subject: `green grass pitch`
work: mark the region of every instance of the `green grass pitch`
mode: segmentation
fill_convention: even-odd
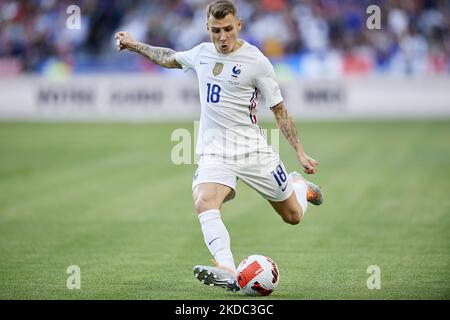
[[[169,160],[173,146],[170,136],[175,128],[193,129],[193,123],[88,124],[0,123],[0,299],[249,299],[241,293],[234,294],[201,285],[193,276],[192,267],[197,264],[210,264],[210,259],[194,210],[190,187],[195,165],[175,165]],[[370,122],[297,122],[305,150],[320,162],[319,174],[308,177],[323,188],[325,203],[319,207],[310,206],[304,220],[299,226],[284,224],[267,202],[241,182],[236,199],[224,205],[222,215],[231,235],[233,252],[237,263],[249,254],[260,253],[272,257],[280,267],[280,285],[268,299],[450,299],[450,121],[410,122]],[[81,289],[68,290],[66,268],[77,264],[81,270]],[[379,265],[381,272],[381,289],[369,290],[366,285],[370,265]],[[299,170],[293,153],[282,139],[281,154],[288,171]]]

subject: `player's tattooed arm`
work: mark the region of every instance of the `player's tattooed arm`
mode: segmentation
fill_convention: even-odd
[[[168,68],[177,68],[181,69],[183,67],[175,60],[175,55],[176,51],[170,48],[156,47],[140,42],[134,40],[130,33],[121,31],[115,34],[115,38],[117,42],[117,50],[121,50],[126,49],[139,53],[153,62],[163,67]]]
[[[292,147],[295,149],[298,161],[302,164],[305,173],[317,173],[317,168],[318,162],[312,158],[305,154],[301,143],[300,142],[299,134],[292,117],[282,102],[279,103],[271,108],[271,109],[274,114],[277,126],[282,132],[285,137]]]
[[[153,62],[163,67],[168,68],[182,68],[182,66],[176,61],[175,56],[176,51],[172,49],[168,48],[158,47],[151,46],[147,44],[139,42],[135,42],[127,49],[138,53],[149,59]]]
[[[301,147],[298,131],[296,127],[292,117],[282,102],[279,103],[271,108],[271,109],[274,114],[276,123],[278,127],[282,132],[285,137],[289,143],[295,150],[297,152],[303,152],[302,145]]]

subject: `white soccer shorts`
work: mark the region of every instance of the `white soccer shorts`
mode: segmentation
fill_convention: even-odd
[[[236,191],[237,181],[239,179],[262,195],[267,200],[278,202],[286,200],[292,194],[293,190],[292,182],[278,154],[274,153],[262,153],[240,160],[226,161],[222,158],[211,156],[203,156],[198,163],[197,169],[193,176],[192,189],[202,183],[218,183],[230,187],[234,191],[224,200],[227,201],[233,199]]]

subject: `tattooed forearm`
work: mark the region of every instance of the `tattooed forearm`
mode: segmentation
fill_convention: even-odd
[[[176,51],[169,48],[155,47],[149,45],[141,42],[137,42],[130,46],[129,50],[134,51],[144,56],[149,59],[153,62],[163,67],[168,68],[182,68],[180,64],[176,61],[174,55]]]
[[[282,102],[275,106],[271,108],[271,109],[274,114],[277,126],[282,132],[285,137],[290,144],[297,152],[302,150],[297,129],[294,123],[293,119],[285,107]]]

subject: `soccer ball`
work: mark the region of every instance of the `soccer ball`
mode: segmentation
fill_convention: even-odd
[[[251,255],[244,259],[239,265],[237,269],[237,278],[239,287],[245,294],[253,296],[265,296],[270,295],[277,286],[279,282],[279,271],[275,262],[270,258],[266,256],[255,254],[256,255]]]

